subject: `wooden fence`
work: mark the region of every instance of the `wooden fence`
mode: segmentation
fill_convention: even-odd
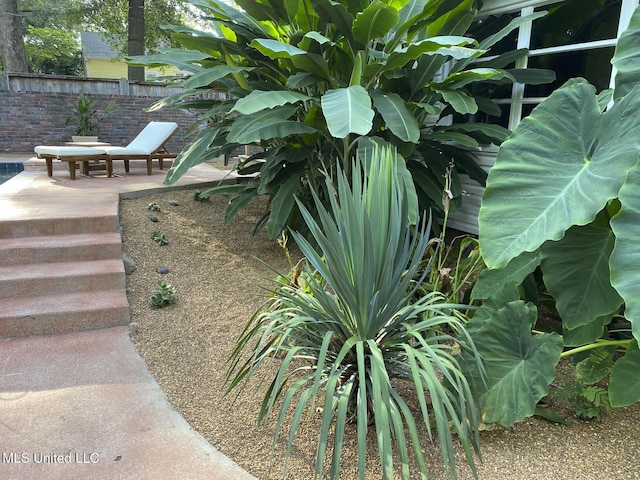
[[[130,81],[126,79],[106,79],[51,75],[0,72],[0,91],[54,93],[70,93],[77,94],[81,92],[91,95],[114,95],[144,97],[164,97],[183,91],[183,88],[161,83],[139,83]]]

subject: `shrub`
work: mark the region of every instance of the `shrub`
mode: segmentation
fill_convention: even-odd
[[[406,183],[402,180],[405,163],[391,148],[376,148],[354,163],[352,188],[345,173],[338,169],[336,195],[331,197],[329,211],[313,192],[319,220],[315,221],[310,212],[299,202],[299,206],[310,231],[315,247],[298,233],[291,232],[306,258],[304,289],[294,283],[280,282],[265,310],[258,311],[248,322],[232,354],[227,377],[229,392],[257,371],[268,357],[281,358],[279,370],[266,391],[258,419],[263,421],[279,408],[274,441],[279,439],[286,411],[294,409],[293,420],[289,430],[288,455],[305,408],[314,411],[317,402],[324,405],[316,455],[316,475],[323,475],[325,452],[333,450],[329,477],[339,478],[340,461],[347,423],[357,428],[359,478],[365,478],[366,438],[371,426],[375,431],[384,479],[394,478],[393,452],[396,448],[402,464],[402,478],[409,479],[409,443],[422,476],[427,474],[418,430],[424,428],[431,434],[434,423],[446,468],[455,475],[455,463],[452,431],[456,433],[473,467],[473,451],[479,449],[476,409],[469,385],[461,370],[456,354],[461,349],[474,357],[475,348],[454,308],[437,291],[413,301],[416,290],[414,278],[427,247],[430,222],[423,221],[420,227],[412,226]],[[409,383],[420,407],[420,418],[415,418],[406,401],[392,383],[392,379]],[[332,188],[332,179],[326,176],[326,188]],[[482,369],[479,358],[475,357],[477,368]]]
[[[502,143],[509,131],[496,125],[467,122],[463,124],[448,122],[452,114],[501,115],[500,107],[490,98],[493,87],[513,82],[544,82],[554,78],[552,73],[529,69],[525,77],[519,69],[508,67],[527,53],[524,49],[480,60],[498,42],[529,17],[520,18],[484,39],[463,37],[474,20],[479,2],[474,0],[456,1],[360,2],[319,0],[315,1],[237,0],[238,9],[221,0],[190,1],[204,12],[210,31],[204,32],[176,26],[174,38],[187,49],[128,59],[142,65],[172,64],[193,74],[181,83],[186,91],[158,102],[155,108],[167,105],[201,112],[198,134],[174,162],[165,182],[173,183],[192,166],[218,156],[228,155],[249,144],[255,153],[238,167],[241,174],[257,174],[255,181],[233,186],[221,186],[216,192],[234,193],[227,212],[229,218],[258,195],[270,196],[270,210],[257,225],[258,229],[266,225],[268,236],[276,239],[285,224],[299,230],[304,225],[293,198],[293,193],[312,211],[311,188],[326,206],[332,191],[325,188],[321,170],[334,174],[338,166],[348,175],[363,138],[394,145],[404,158],[415,183],[422,208],[442,209],[443,172],[454,158],[452,191],[457,203],[461,198],[459,173],[464,173],[483,185],[487,174],[477,164],[472,153],[479,144]],[[485,85],[485,89],[471,89],[475,85]]]

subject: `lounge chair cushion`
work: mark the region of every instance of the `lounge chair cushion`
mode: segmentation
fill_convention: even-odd
[[[123,152],[111,150],[108,154],[114,154],[121,155],[129,153],[150,155],[158,151],[166,142],[178,128],[177,123],[171,122],[155,122],[153,121],[148,123],[142,131],[136,136],[134,140],[125,147],[107,147],[107,151],[117,148],[123,148],[127,150]]]
[[[88,157],[105,155],[106,153],[103,147],[84,147],[62,146],[36,146],[34,150],[36,154],[40,155],[56,157]]]
[[[107,155],[115,157],[118,156],[128,157],[137,156],[148,156],[154,152],[148,152],[144,150],[137,148],[136,149],[128,147],[114,146],[109,147],[103,147]]]

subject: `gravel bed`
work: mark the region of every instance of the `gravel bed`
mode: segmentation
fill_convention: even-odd
[[[202,202],[193,201],[193,190],[165,193],[121,202],[121,222],[124,232],[124,250],[136,261],[137,269],[128,278],[132,319],[138,326],[133,342],[168,398],[185,419],[213,445],[261,480],[283,478],[285,445],[272,446],[274,422],[258,426],[256,420],[266,385],[254,378],[239,395],[225,395],[226,362],[237,338],[249,317],[266,299],[274,274],[263,262],[280,272],[288,272],[288,263],[280,247],[262,235],[252,238],[253,226],[265,211],[265,203],[257,200],[229,223],[224,224],[224,214],[229,198],[221,196]],[[640,479],[640,429],[638,423],[638,405],[606,414],[602,422],[572,420],[569,425],[557,425],[534,417],[510,429],[482,433],[482,461],[478,465],[479,479],[484,480],[524,479],[529,480]],[[316,439],[320,424],[318,414],[311,412],[298,430],[285,479],[313,479]],[[177,290],[178,302],[162,309],[149,309],[149,297],[159,279],[171,283]],[[347,480],[357,478],[355,432],[349,427],[341,477]],[[432,479],[445,479],[438,450],[426,440],[423,444]],[[375,437],[370,435],[367,479],[381,479],[375,450]],[[158,247],[150,238],[155,230],[165,234],[170,244]],[[459,479],[473,478],[461,456]],[[149,203],[157,203],[162,210],[152,213],[146,208]],[[160,266],[166,266],[170,273],[160,274],[155,271]],[[157,222],[149,221],[148,214],[158,216]],[[273,372],[274,365],[267,365],[265,373]]]

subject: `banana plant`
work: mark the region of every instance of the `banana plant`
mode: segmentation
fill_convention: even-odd
[[[490,171],[479,215],[480,249],[489,270],[484,272],[474,290],[475,298],[488,298],[492,292],[512,291],[537,267],[562,319],[562,343],[558,334],[532,334],[533,320],[524,303],[514,296],[498,301],[492,299],[494,313],[517,305],[524,315],[509,314],[509,322],[490,321],[491,314],[472,319],[470,330],[476,331],[475,344],[486,346],[485,340],[498,344],[484,352],[488,378],[493,378],[484,390],[486,412],[495,423],[506,423],[504,414],[515,409],[514,403],[491,397],[491,391],[512,391],[526,386],[530,393],[519,397],[520,419],[531,411],[553,377],[550,371],[562,356],[580,354],[580,362],[594,363],[596,355],[584,358],[585,352],[616,347],[622,356],[614,363],[598,365],[610,371],[609,398],[613,407],[627,406],[640,400],[640,297],[637,292],[640,285],[640,162],[640,63],[640,10],[636,10],[627,30],[621,35],[612,61],[617,71],[614,91],[596,93],[596,88],[583,79],[571,79],[534,109],[500,148],[495,166]],[[518,350],[525,356],[513,364],[531,367],[517,378],[507,378],[491,368],[503,351],[522,339],[535,346],[532,350]],[[628,331],[621,333],[618,320],[622,315]],[[515,320],[519,330],[511,325]]]
[[[191,74],[181,83],[185,91],[160,101],[154,108],[170,106],[201,111],[197,133],[190,145],[178,156],[165,181],[171,185],[192,166],[248,145],[259,151],[237,166],[238,173],[258,175],[255,182],[232,187],[224,186],[214,191],[234,194],[227,213],[229,219],[259,194],[270,196],[270,210],[256,227],[267,226],[269,237],[276,238],[285,225],[302,225],[293,194],[314,209],[309,190],[314,186],[323,200],[328,201],[321,172],[334,173],[338,164],[348,174],[362,137],[395,147],[403,157],[411,173],[422,208],[441,207],[445,172],[453,160],[452,191],[459,201],[461,172],[483,185],[487,174],[478,166],[471,152],[480,144],[500,144],[510,132],[496,125],[469,123],[460,124],[441,121],[454,113],[465,115],[480,112],[495,116],[501,111],[490,98],[473,93],[475,84],[523,81],[530,83],[551,81],[554,75],[547,71],[529,71],[526,77],[521,70],[490,66],[512,62],[526,51],[500,55],[482,64],[494,44],[531,17],[520,18],[481,41],[465,36],[477,13],[476,0],[331,1],[327,0],[238,0],[236,8],[221,0],[190,0],[207,21],[207,32],[184,27],[168,26],[184,49],[165,50],[162,54],[130,58],[129,62],[141,65],[171,64]]]

